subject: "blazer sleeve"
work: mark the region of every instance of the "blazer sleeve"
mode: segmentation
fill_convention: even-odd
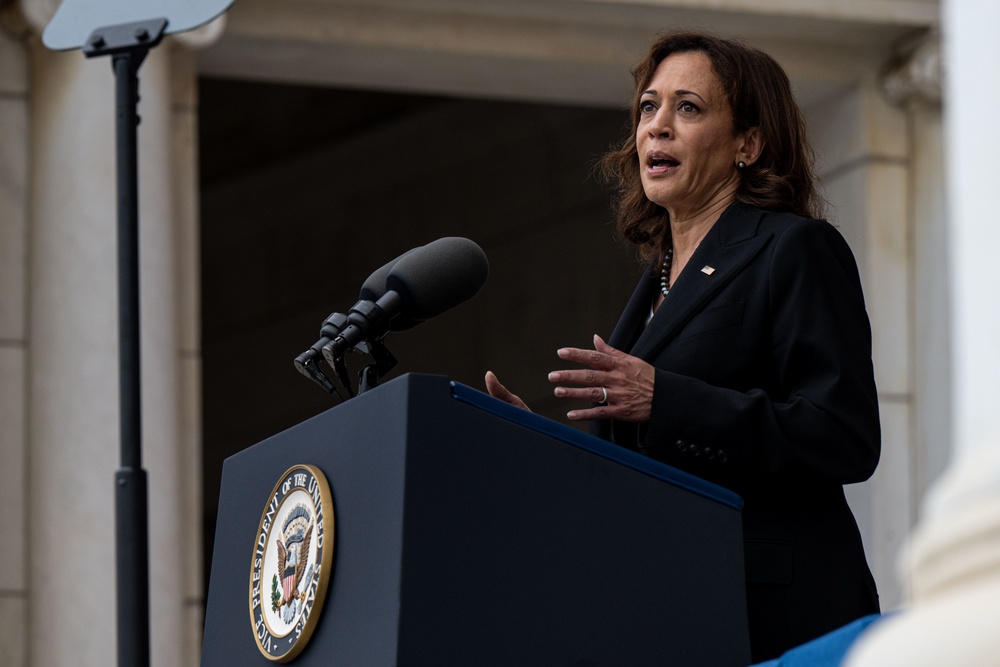
[[[714,461],[731,469],[744,466],[763,473],[804,472],[843,483],[861,482],[871,476],[879,460],[880,434],[877,400],[871,356],[871,333],[855,259],[841,235],[826,222],[813,221],[791,225],[774,239],[766,271],[752,277],[766,281],[766,288],[758,291],[768,303],[752,304],[767,311],[763,319],[769,329],[772,378],[761,378],[760,387],[745,391],[713,386],[700,379],[657,367],[651,419],[639,432],[645,447],[654,450],[665,448],[676,454],[710,452]]]

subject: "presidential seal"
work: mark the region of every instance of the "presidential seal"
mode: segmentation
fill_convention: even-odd
[[[249,588],[249,607],[253,633],[259,649],[270,661],[289,662],[303,650],[318,622],[332,573],[334,538],[334,509],[330,490],[324,474],[315,466],[296,465],[284,473],[268,497],[257,532],[251,564]]]

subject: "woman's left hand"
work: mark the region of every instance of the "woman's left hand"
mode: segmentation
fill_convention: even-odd
[[[591,401],[602,404],[591,408],[571,411],[566,415],[572,420],[605,419],[610,418],[633,422],[644,422],[650,419],[655,376],[655,368],[646,362],[612,347],[595,334],[594,339],[595,349],[561,348],[557,353],[561,359],[579,363],[590,368],[553,371],[548,376],[549,381],[561,385],[583,385],[579,386],[557,386],[553,392],[557,397]]]

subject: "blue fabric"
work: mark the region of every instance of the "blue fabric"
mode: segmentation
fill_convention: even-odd
[[[884,617],[878,614],[873,614],[861,618],[816,639],[789,650],[779,658],[757,664],[751,667],[839,667],[854,641],[873,623]]]

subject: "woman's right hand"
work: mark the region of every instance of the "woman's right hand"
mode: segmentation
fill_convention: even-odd
[[[493,397],[529,412],[531,411],[522,399],[508,390],[498,379],[492,371],[488,371],[485,376],[485,383],[488,393]]]

